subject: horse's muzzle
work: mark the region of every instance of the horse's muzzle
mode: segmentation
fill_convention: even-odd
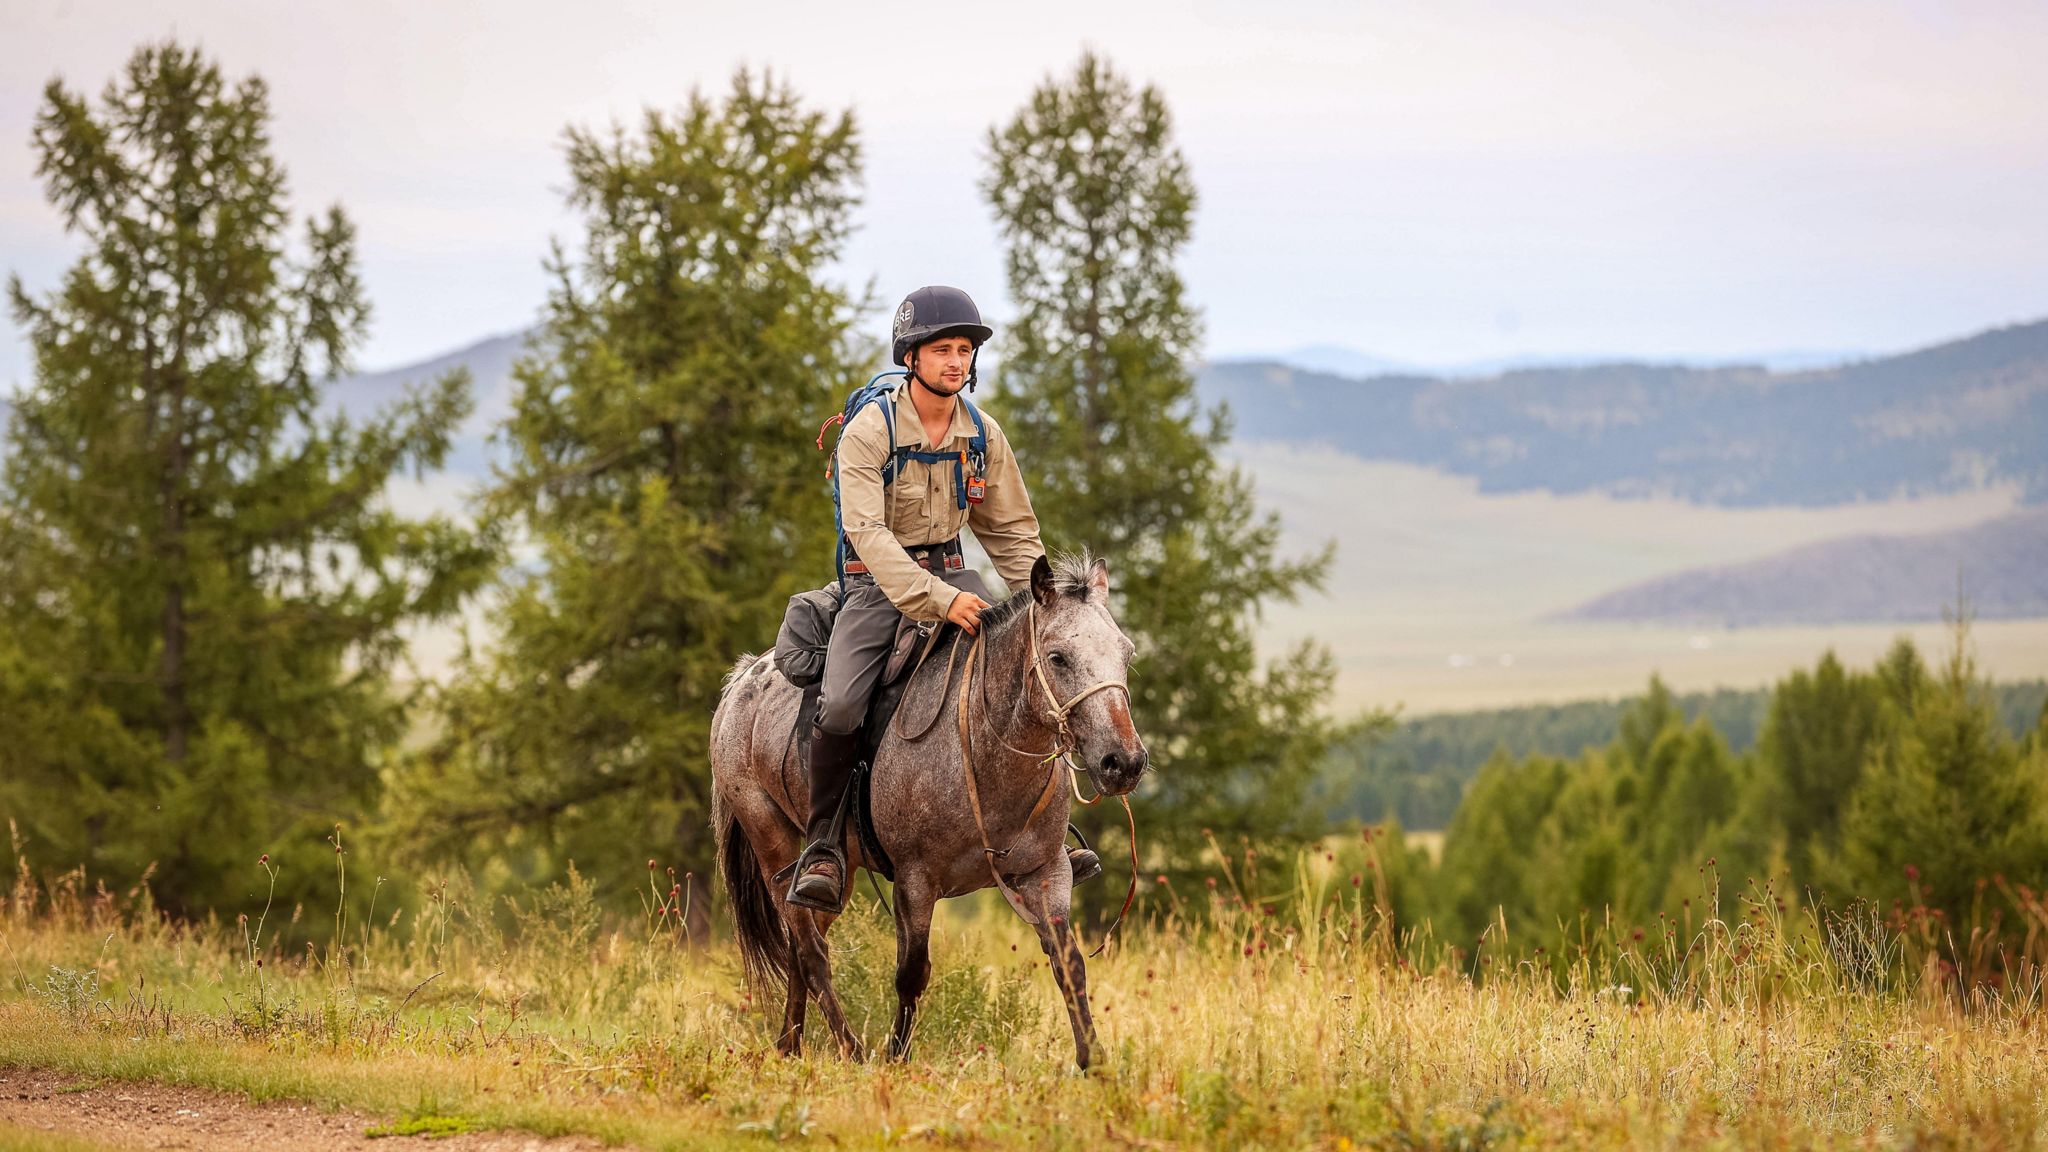
[[[1097,790],[1106,795],[1126,795],[1136,788],[1149,764],[1149,752],[1141,745],[1133,751],[1114,750],[1104,755],[1089,767]]]

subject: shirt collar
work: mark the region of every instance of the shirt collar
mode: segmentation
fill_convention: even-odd
[[[907,381],[893,393],[896,405],[896,445],[915,448],[924,443],[924,434],[921,420],[909,395],[909,390],[917,386],[914,381]],[[974,422],[967,410],[967,401],[964,392],[956,398],[947,434],[947,443],[963,439],[971,439],[974,435]],[[934,450],[946,445],[933,445]]]

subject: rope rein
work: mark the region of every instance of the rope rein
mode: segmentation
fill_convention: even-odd
[[[1011,851],[992,847],[979,797],[972,752],[971,691],[977,666],[983,674],[983,711],[998,742],[1012,754],[1036,759],[1048,768],[1046,783],[1020,829],[1025,831],[1046,808],[1055,793],[1060,767],[1064,763],[1075,798],[1088,807],[1100,802],[1102,796],[1082,798],[1078,783],[1079,770],[1071,759],[1075,742],[1067,720],[1076,706],[1096,693],[1114,688],[1124,691],[1128,707],[1131,693],[1123,679],[1107,679],[1085,688],[1062,705],[1045,672],[1037,639],[1034,602],[1027,606],[1026,625],[1031,658],[1028,670],[1042,691],[1048,708],[1045,718],[1056,728],[1053,748],[1041,751],[1019,749],[1009,743],[992,717],[986,699],[987,670],[983,636],[977,633],[969,652],[958,696],[957,713],[963,768],[971,809],[993,881],[1019,917],[1036,926],[1039,922],[1003,875],[996,862]],[[1126,797],[1119,796],[1129,825],[1132,872],[1124,903],[1099,945],[1088,955],[1092,958],[1103,951],[1135,899],[1138,863],[1135,818]],[[949,657],[946,683],[950,686],[952,661]]]

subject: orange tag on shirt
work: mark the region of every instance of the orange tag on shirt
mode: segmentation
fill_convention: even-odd
[[[967,453],[963,450],[960,454],[960,468],[965,484],[965,498],[968,504],[981,504],[985,498],[985,481],[981,476],[968,474]]]

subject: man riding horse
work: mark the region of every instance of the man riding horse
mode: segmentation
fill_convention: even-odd
[[[1010,589],[1027,588],[1034,563],[1046,552],[1017,461],[999,425],[961,395],[975,385],[978,350],[992,335],[969,296],[955,287],[930,286],[912,292],[894,313],[892,359],[909,373],[906,384],[857,412],[842,430],[835,457],[844,537],[843,599],[830,635],[809,755],[810,805],[807,842],[786,898],[793,905],[836,914],[844,904],[849,870],[831,831],[863,751],[862,727],[903,617],[922,622],[948,621],[975,635],[989,590],[963,557],[958,532],[968,525]],[[1075,883],[1101,874],[1100,860],[1087,848],[1068,849]]]

